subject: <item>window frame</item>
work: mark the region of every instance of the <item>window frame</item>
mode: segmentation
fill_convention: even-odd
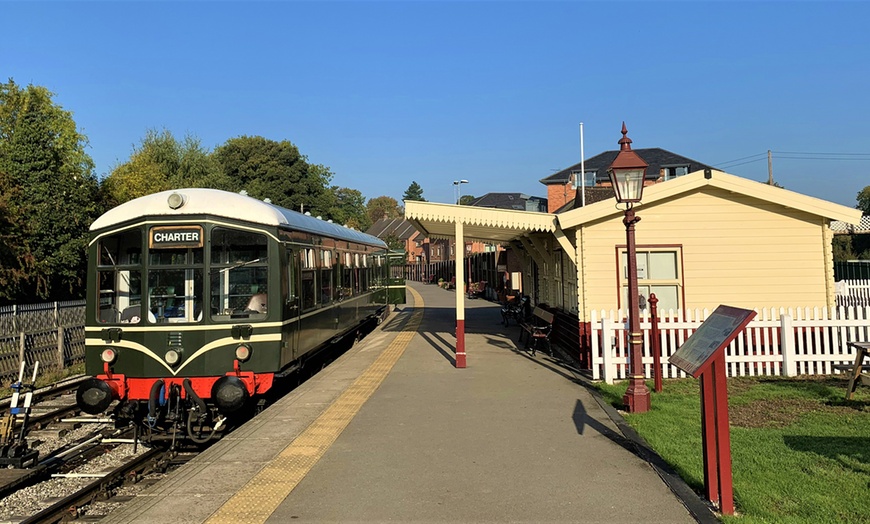
[[[685,308],[685,296],[683,250],[683,245],[650,244],[636,245],[636,256],[653,253],[675,253],[674,259],[676,264],[676,277],[672,279],[662,279],[638,278],[638,288],[658,286],[675,286],[677,303],[673,310],[681,310]],[[627,245],[616,245],[617,284],[617,305],[619,309],[627,308],[627,290],[628,286],[627,265],[623,260],[624,255],[627,261]],[[673,308],[663,305],[659,302],[660,311]],[[641,312],[648,310],[648,307],[642,307]]]

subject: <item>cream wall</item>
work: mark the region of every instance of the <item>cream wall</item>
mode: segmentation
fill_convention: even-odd
[[[710,186],[672,198],[637,207],[636,211],[641,220],[636,226],[636,240],[640,251],[645,245],[676,245],[682,247],[683,288],[685,300],[683,307],[712,309],[721,304],[747,308],[768,307],[825,306],[829,303],[830,249],[825,218]],[[583,233],[577,235],[585,289],[586,321],[590,310],[619,308],[617,245],[624,246],[626,242],[621,212],[617,212],[606,219],[582,225]]]

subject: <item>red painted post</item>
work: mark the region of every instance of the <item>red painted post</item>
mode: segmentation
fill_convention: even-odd
[[[725,366],[725,354],[723,350],[712,364],[711,368],[714,384],[713,389],[716,400],[716,429],[717,453],[716,460],[718,465],[720,501],[720,510],[723,514],[730,515],[734,513],[730,436],[728,409],[727,380]]]
[[[716,505],[719,501],[719,486],[718,482],[719,476],[717,464],[715,415],[714,386],[713,376],[709,368],[699,376],[701,392],[701,423],[704,475],[707,499]]]
[[[465,332],[465,319],[458,319],[456,329],[456,359],[455,368],[466,368]]]
[[[650,305],[651,321],[651,331],[650,336],[652,345],[654,380],[654,392],[662,392],[661,347],[660,335],[658,323],[657,306],[658,300],[653,292],[648,301]]]

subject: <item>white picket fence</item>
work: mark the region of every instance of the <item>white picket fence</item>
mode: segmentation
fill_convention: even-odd
[[[726,366],[728,376],[825,375],[841,373],[832,366],[839,364],[854,364],[855,352],[847,343],[870,341],[870,307],[838,307],[830,310],[823,308],[756,309],[757,315],[726,350]],[[626,318],[621,311],[608,311],[592,312],[591,324],[592,366],[593,379],[609,382],[628,378],[630,348],[627,344]],[[688,376],[667,360],[711,313],[706,310],[660,312],[659,333],[661,351],[660,360],[663,378],[680,378]],[[643,360],[645,375],[651,379],[653,375],[653,363],[650,319],[647,312],[641,316],[641,329],[643,333]]]
[[[870,306],[870,280],[843,280],[835,282],[836,290],[836,306]]]

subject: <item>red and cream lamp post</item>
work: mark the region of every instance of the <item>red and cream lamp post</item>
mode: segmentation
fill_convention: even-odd
[[[631,150],[631,140],[627,136],[627,129],[623,122],[622,131],[623,138],[619,140],[620,151],[608,170],[609,175],[618,203],[626,204],[623,222],[626,226],[628,287],[629,341],[630,349],[630,369],[629,385],[623,398],[624,403],[632,413],[642,413],[650,410],[650,391],[646,385],[642,357],[642,334],[640,330],[638,292],[637,264],[635,234],[635,224],[641,219],[635,215],[633,206],[641,201],[647,164],[638,154]]]

